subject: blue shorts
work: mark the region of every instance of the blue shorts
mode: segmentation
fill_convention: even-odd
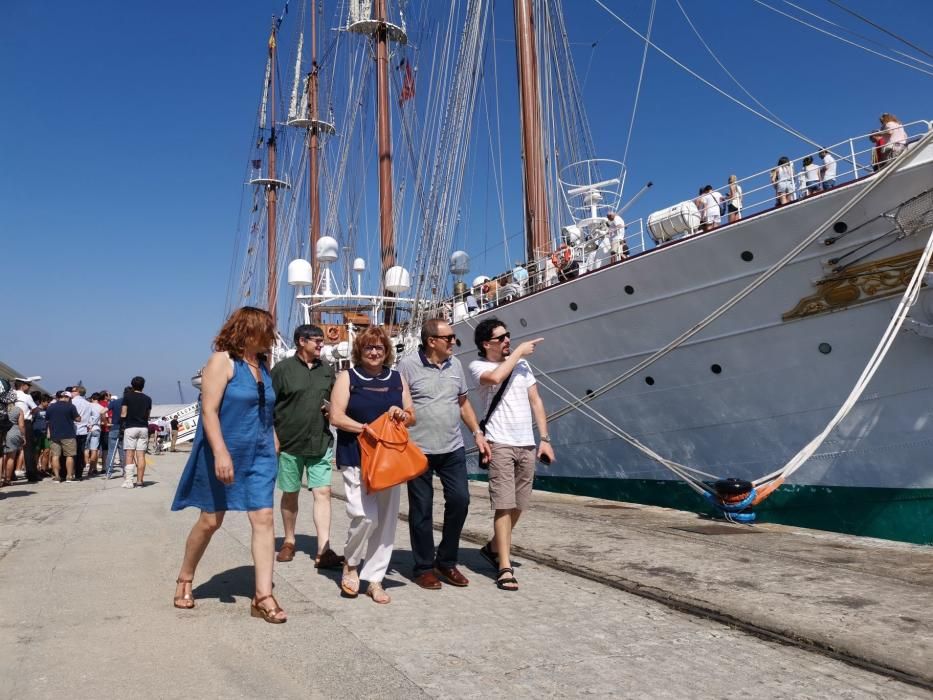
[[[89,450],[98,450],[100,443],[100,431],[96,432],[92,432],[88,434],[86,443],[85,447]]]
[[[825,190],[831,189],[831,188],[835,187],[835,179],[830,179],[828,180],[824,180],[822,183],[822,188]]]
[[[816,181],[807,181],[807,190],[809,194],[815,194],[821,191],[821,186],[820,182]]]

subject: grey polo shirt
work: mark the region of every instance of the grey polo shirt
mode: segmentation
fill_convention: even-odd
[[[460,425],[460,408],[459,397],[468,394],[466,378],[460,361],[453,356],[441,365],[431,364],[421,350],[402,357],[396,368],[408,383],[416,413],[417,423],[409,429],[411,437],[425,454],[445,454],[464,446]]]

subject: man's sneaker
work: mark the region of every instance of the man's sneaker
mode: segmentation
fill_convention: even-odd
[[[131,489],[135,487],[135,485],[133,481],[129,481],[125,480],[124,481],[121,487],[127,489]]]

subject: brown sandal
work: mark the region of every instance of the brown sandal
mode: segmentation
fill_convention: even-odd
[[[174,607],[180,609],[193,609],[195,606],[195,602],[193,598],[193,590],[192,593],[185,593],[183,596],[174,598]],[[176,584],[183,584],[188,585],[192,584],[192,579],[179,579],[176,580]]]
[[[281,562],[289,562],[293,560],[295,556],[295,543],[285,541],[282,546],[276,557],[276,561]]]
[[[342,567],[345,562],[345,557],[338,555],[332,549],[328,548],[320,555],[315,558],[315,568],[322,569],[332,569]]]
[[[272,624],[280,624],[285,623],[287,619],[278,618],[277,615],[284,611],[278,604],[273,595],[270,594],[257,599],[255,597],[251,603],[251,616],[261,618],[265,621]],[[275,606],[271,610],[260,606],[259,603],[271,598]]]

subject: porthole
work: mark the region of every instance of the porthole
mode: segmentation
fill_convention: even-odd
[[[569,304],[569,308],[573,311],[574,311],[578,310],[578,306],[576,302],[572,302]]]
[[[457,347],[461,347],[462,344],[460,339],[458,337],[455,342]]]
[[[722,371],[722,367],[718,364],[712,364],[710,370],[715,374],[720,374]]]
[[[848,225],[843,221],[837,221],[833,226],[833,230],[838,234],[845,233],[848,229]]]
[[[750,251],[743,251],[741,254],[741,259],[744,261],[749,262],[753,260],[754,256],[752,252]]]
[[[654,385],[655,381],[653,377],[649,376],[648,376],[646,377],[645,378],[645,383],[649,385],[649,386]]]
[[[592,389],[587,389],[585,393],[586,393],[587,397],[588,396],[594,393]]]
[[[830,354],[832,350],[832,346],[829,343],[823,342],[819,344],[818,349],[820,353],[825,355]]]
[[[630,285],[626,285],[624,288],[625,293],[631,296],[634,292],[634,288]]]
[[[526,319],[525,318],[521,318],[520,321],[520,325],[523,327],[527,327],[528,324]]]

